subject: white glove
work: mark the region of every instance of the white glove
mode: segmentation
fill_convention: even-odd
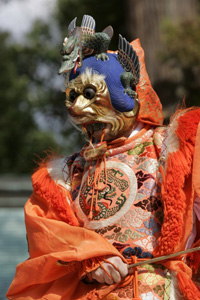
[[[111,277],[109,277],[101,266],[99,267],[95,270],[91,272],[92,278],[101,283],[106,283],[110,285],[114,283],[119,283],[128,273],[128,268],[127,264],[123,262],[121,258],[117,256],[114,256],[109,258],[106,260],[112,263],[112,264],[105,262],[102,263],[103,267],[105,268],[107,272]],[[117,269],[116,269],[112,266],[114,265]]]

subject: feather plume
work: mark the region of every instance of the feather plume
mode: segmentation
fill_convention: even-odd
[[[120,63],[126,72],[130,72],[133,74],[134,78],[134,84],[137,85],[139,81],[140,75],[140,68],[139,59],[135,51],[128,41],[120,35],[119,34],[119,38],[118,51],[117,58]]]
[[[81,26],[82,32],[86,34],[93,35],[95,31],[95,22],[94,18],[88,15],[84,15],[82,21]]]
[[[68,36],[72,33],[76,26],[76,22],[77,18],[76,16],[70,23],[68,27],[68,29],[67,36]]]

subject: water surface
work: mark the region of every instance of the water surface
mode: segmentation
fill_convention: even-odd
[[[16,265],[21,262],[28,258],[28,252],[26,238],[26,234],[24,222],[24,213],[23,208],[0,208],[0,300],[4,300],[6,299],[5,295],[10,284],[15,274]]]

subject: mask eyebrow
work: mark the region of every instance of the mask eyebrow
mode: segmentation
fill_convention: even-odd
[[[105,77],[105,75],[101,74],[94,73],[92,69],[90,68],[86,68],[86,70],[77,77],[76,78],[71,80],[68,85],[68,88],[73,89],[78,92],[78,91],[80,92],[79,86],[80,88],[80,86],[93,85],[93,82],[95,82],[95,87],[98,82],[98,85],[102,85],[104,81]]]

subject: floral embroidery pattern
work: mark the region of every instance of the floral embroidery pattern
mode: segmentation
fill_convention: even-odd
[[[113,232],[118,233],[120,230],[121,232],[121,227],[120,227],[116,225],[109,225],[111,226],[103,227],[105,228],[94,230],[101,235],[103,235],[108,232],[113,230]]]
[[[126,229],[123,233],[121,230],[121,227],[120,229],[117,233],[115,232],[114,232],[109,235],[104,235],[105,238],[109,240],[119,241],[120,242],[124,243],[128,241],[130,237],[133,241],[134,240],[138,239],[142,237],[142,234],[136,232],[130,229]]]
[[[141,201],[135,204],[133,204],[137,207],[141,207],[141,209],[146,210],[149,212],[151,212],[156,211],[162,207],[162,203],[160,199],[161,198],[158,198],[154,196],[152,196],[148,197],[148,198]]]
[[[164,283],[163,285],[157,285],[157,286],[153,288],[153,291],[160,297],[164,297],[165,287]]]
[[[145,161],[139,165],[136,169],[141,170],[150,174],[156,173],[156,172],[158,168],[158,161],[156,159],[150,158],[149,159],[145,159]]]
[[[154,299],[152,300],[159,299],[165,299],[165,288],[166,290],[165,283],[165,275],[166,271],[164,267],[161,265],[154,265],[144,264],[142,270],[138,277],[139,283],[139,288],[141,291],[141,299]],[[170,283],[170,279],[167,283],[168,284]],[[149,271],[147,272],[143,271],[145,270]]]
[[[151,146],[149,145],[153,145],[153,142],[149,141],[150,142],[145,142],[138,145],[138,144],[132,149],[128,151],[128,154],[131,155],[140,155],[141,157],[141,154],[145,153],[143,152],[147,153],[149,151],[146,151],[146,147]]]
[[[137,240],[137,246],[139,246],[145,249],[149,252],[152,252],[155,247],[157,246],[158,242],[157,238],[154,236],[149,236],[145,238],[144,238],[141,240]]]
[[[151,274],[145,273],[147,274],[142,274],[142,280],[144,280],[147,284],[147,285],[151,286],[158,283],[160,280],[160,275],[158,275],[154,273],[149,273]],[[140,279],[140,276],[139,277]]]
[[[123,161],[123,162],[127,164],[132,168],[134,165],[138,165],[145,161],[147,158],[143,157],[135,156],[130,156],[132,157],[128,157],[130,158]]]
[[[140,156],[151,157],[151,158],[155,158],[155,151],[154,147],[151,146],[153,145],[150,145],[146,147],[144,152],[140,154]]]
[[[123,300],[128,299],[132,299],[133,297],[133,288],[132,283],[126,287],[120,289],[118,295],[120,298],[118,299],[125,299]]]
[[[135,210],[130,210],[121,218],[119,223],[122,228],[125,227],[131,228],[130,227],[136,228],[140,228],[142,225],[144,220],[148,219],[151,215],[151,213],[149,212],[144,212],[141,208],[137,207],[139,208],[135,208]]]
[[[150,174],[147,174],[143,173],[142,169],[141,171],[139,171],[135,174],[137,178],[138,182],[138,189],[140,189],[143,185],[143,184],[147,179],[152,178],[154,177]]]
[[[155,219],[151,217],[150,219],[144,222],[144,226],[143,228],[135,229],[140,232],[145,232],[147,236],[148,235],[152,235],[150,236],[156,235],[154,234],[160,231],[160,224],[155,222]]]

